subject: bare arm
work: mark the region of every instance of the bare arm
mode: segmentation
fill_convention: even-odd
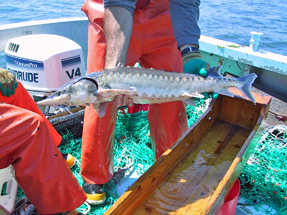
[[[126,62],[127,53],[131,35],[133,21],[132,18],[132,14],[126,9],[122,7],[114,6],[110,6],[105,9],[105,13],[104,28],[106,37],[107,45],[106,53],[105,68],[111,68],[125,66]]]
[[[122,7],[116,6],[110,6],[105,9],[105,14],[104,27],[107,45],[106,51],[105,68],[106,70],[107,68],[122,67],[126,65],[127,53],[131,35],[133,22],[132,17],[132,13],[128,10]],[[115,98],[114,102],[117,107],[128,106],[133,106],[133,100],[124,95],[120,95]]]

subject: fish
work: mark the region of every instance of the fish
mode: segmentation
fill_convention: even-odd
[[[236,87],[253,102],[256,103],[255,99],[250,90],[253,83],[257,76],[254,72],[238,78],[223,77],[220,73],[220,69],[214,67],[210,69],[207,77],[202,77],[198,75],[185,73],[169,72],[163,70],[149,69],[138,67],[115,67],[117,68],[107,69],[92,73],[69,82],[60,87],[56,92],[47,98],[37,102],[38,105],[49,106],[65,105],[70,106],[80,106],[92,104],[100,116],[104,116],[106,108],[108,103],[113,101],[117,95],[126,95],[133,100],[134,104],[152,104],[176,101],[183,101],[189,104],[194,104],[193,98],[204,98],[203,93],[216,93],[232,97],[235,95],[227,89],[231,87]]]

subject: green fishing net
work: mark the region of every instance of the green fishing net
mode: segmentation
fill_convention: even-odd
[[[266,129],[255,149],[244,168],[240,176],[241,186],[241,191],[240,195],[244,198],[247,204],[254,206],[259,211],[263,211],[265,214],[287,214],[287,127],[282,125],[278,125]],[[277,212],[274,213],[274,208]]]
[[[286,126],[275,126],[265,131],[261,139],[243,170],[240,176],[241,186],[241,191],[240,196],[246,200],[248,205],[252,205],[266,214],[272,214],[272,208],[276,209],[278,214],[287,214],[287,184],[286,180],[287,172],[287,130]],[[129,114],[126,109],[118,111],[118,113],[115,130],[114,157],[114,167],[115,177],[105,185],[107,199],[104,204],[97,206],[92,206],[88,204],[84,204],[78,209],[82,212],[94,215],[104,214],[109,207],[114,204],[119,197],[116,186],[119,184],[121,179],[135,171],[140,176],[153,165],[154,159],[154,153],[151,147],[151,141],[149,133],[149,127],[146,111],[141,111],[133,114]],[[62,133],[65,144],[59,148],[62,153],[71,153],[77,160],[76,164],[71,170],[80,184],[84,183],[80,175],[81,153],[81,139],[75,139],[72,133],[67,130]],[[188,128],[202,115],[209,105],[210,100],[199,99],[195,101],[196,106],[187,105],[186,109],[188,118]],[[24,195],[19,187],[17,195],[17,199]],[[263,207],[263,205],[270,205],[270,208]]]

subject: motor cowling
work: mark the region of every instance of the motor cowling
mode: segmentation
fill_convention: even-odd
[[[75,42],[70,39],[61,36],[49,34],[37,34],[33,35],[28,35],[14,38],[9,40],[6,46],[5,51],[7,70],[13,74],[18,81],[20,81],[30,94],[34,95],[43,96],[48,95],[56,91],[59,87],[72,80],[80,77],[86,75],[82,48]]]

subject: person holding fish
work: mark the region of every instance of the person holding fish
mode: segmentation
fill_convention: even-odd
[[[200,0],[149,0],[85,0],[82,9],[89,19],[88,36],[88,48],[87,71],[90,73],[104,69],[117,67],[132,66],[138,61],[141,67],[163,70],[198,74],[204,77],[208,76],[209,64],[202,59],[199,49],[200,30],[198,25]],[[83,189],[87,195],[87,201],[92,204],[102,204],[105,200],[105,192],[102,187],[106,183],[113,177],[113,150],[115,122],[118,108],[122,106],[133,106],[133,101],[126,96],[120,95],[105,108],[105,117],[100,117],[94,109],[92,104],[86,107],[84,122],[82,141],[81,174],[84,180]],[[148,115],[151,137],[156,159],[180,137],[187,128],[187,119],[185,105],[181,101],[149,105]],[[217,94],[212,95],[216,98]]]
[[[22,214],[76,214],[81,215],[75,209],[82,205],[86,201],[86,196],[78,182],[73,175],[57,147],[60,143],[62,138],[48,121],[21,83],[15,80],[15,77],[5,69],[0,68],[0,170],[12,165],[15,171],[15,178],[27,197],[25,204],[20,209]]]

